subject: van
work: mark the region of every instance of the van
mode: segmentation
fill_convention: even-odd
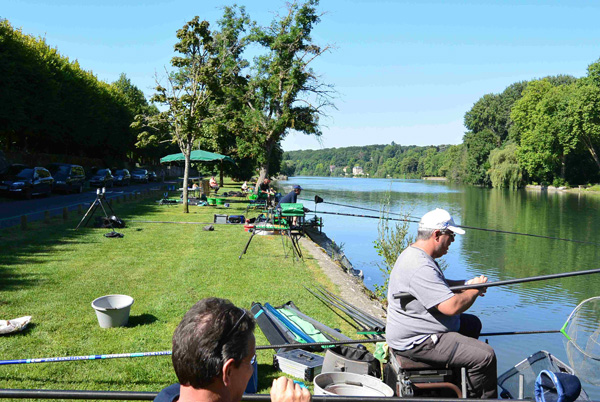
[[[85,181],[85,172],[82,166],[72,164],[58,163],[53,163],[48,166],[48,168],[55,180],[53,189],[57,192],[62,192],[66,193],[73,192],[82,193]]]

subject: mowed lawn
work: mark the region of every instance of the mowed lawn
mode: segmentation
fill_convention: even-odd
[[[0,337],[0,356],[2,360],[170,350],[173,331],[186,311],[199,299],[210,296],[228,298],[237,305],[249,309],[253,301],[279,305],[291,300],[303,311],[330,326],[340,328],[352,336],[351,329],[344,321],[305,290],[303,286],[324,285],[335,292],[335,286],[327,281],[314,260],[306,253],[304,262],[285,257],[280,236],[255,236],[246,255],[238,259],[250,235],[239,225],[216,225],[212,232],[202,230],[204,225],[141,223],[133,220],[211,222],[215,213],[234,215],[243,214],[246,206],[240,199],[229,208],[190,206],[190,214],[183,214],[181,206],[160,206],[156,202],[160,197],[156,194],[150,197],[112,204],[116,214],[127,222],[127,227],[118,230],[125,238],[107,238],[102,235],[110,230],[89,227],[74,231],[81,216],[71,216],[67,222],[55,217],[50,223],[36,222],[25,231],[17,227],[2,231],[0,238],[0,320],[32,315],[32,322],[25,332]],[[86,361],[9,365],[0,365],[0,388],[157,391],[176,381],[169,356]],[[129,326],[121,328],[101,329],[90,302],[101,295],[125,294],[134,297]],[[259,367],[259,389],[265,393],[273,378],[281,374],[272,369],[273,350],[257,351]],[[256,330],[257,345],[269,344],[262,333]],[[237,184],[229,183],[221,192],[240,188]]]

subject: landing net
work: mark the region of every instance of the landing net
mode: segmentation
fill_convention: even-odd
[[[569,362],[578,377],[582,380],[594,385],[600,385],[600,348],[600,295],[583,301],[575,308],[565,323],[561,331],[565,337],[565,346]]]

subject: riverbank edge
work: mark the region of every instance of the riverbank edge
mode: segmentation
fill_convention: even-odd
[[[325,233],[321,233],[323,240],[318,236],[309,237],[305,236],[301,238],[300,242],[303,247],[308,250],[321,269],[327,276],[339,289],[338,293],[341,298],[372,315],[385,320],[385,310],[382,304],[366,286],[361,279],[346,272],[345,268],[338,262],[331,258],[326,250],[327,246],[323,241],[328,238]]]

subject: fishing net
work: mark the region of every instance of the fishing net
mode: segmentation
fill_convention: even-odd
[[[569,362],[578,377],[582,380],[594,385],[600,385],[600,348],[600,295],[583,301],[575,308],[565,323],[561,331],[565,337],[565,346]]]

